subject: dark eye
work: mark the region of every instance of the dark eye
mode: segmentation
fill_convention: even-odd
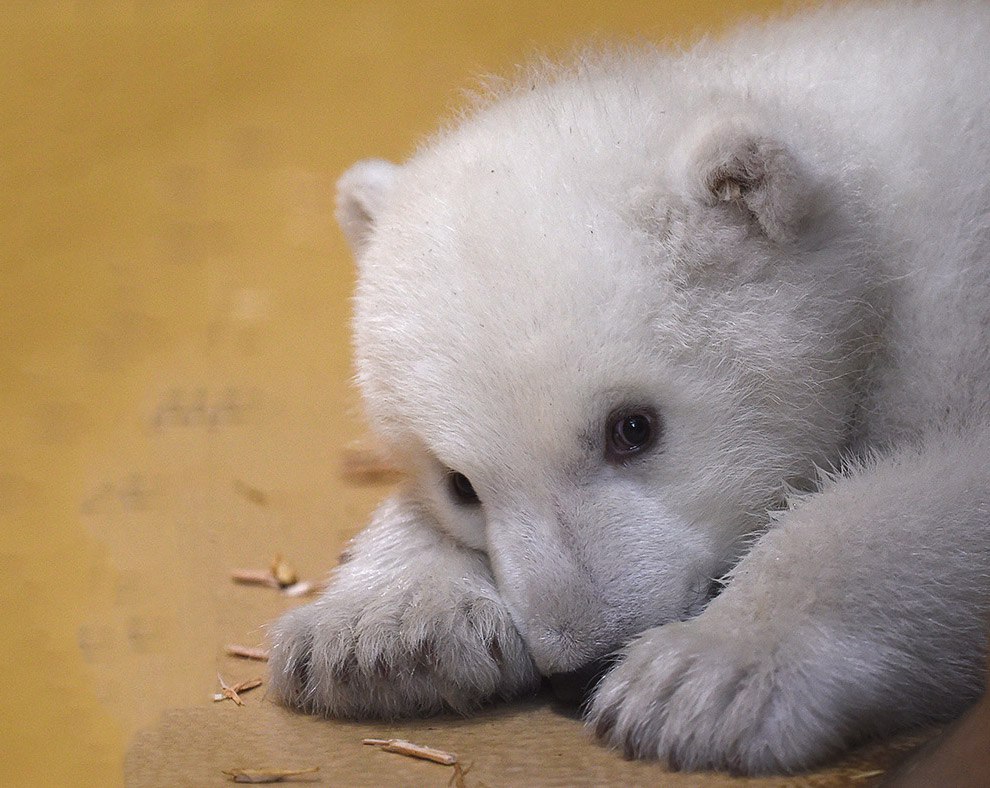
[[[625,410],[613,413],[609,420],[607,431],[606,457],[613,461],[621,461],[630,456],[643,452],[654,444],[659,430],[659,423],[656,415],[650,408],[640,410]]]
[[[464,474],[457,472],[450,472],[448,475],[448,485],[452,496],[457,503],[464,505],[476,505],[480,503],[479,499],[470,481]]]

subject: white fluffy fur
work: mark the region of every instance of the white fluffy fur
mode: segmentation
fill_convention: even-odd
[[[535,70],[402,164],[362,162],[341,179],[338,215],[361,265],[355,322],[358,374],[373,428],[413,478],[408,488],[383,505],[320,601],[284,616],[273,628],[273,683],[285,703],[332,716],[391,716],[457,709],[530,690],[543,674],[569,671],[619,648],[624,657],[599,686],[587,714],[600,737],[637,757],[658,757],[685,768],[720,767],[750,772],[801,770],[863,736],[956,714],[980,691],[990,579],[990,57],[990,8],[963,2],[845,7],[809,13],[674,56],[652,50],[592,58],[567,71]],[[623,465],[605,460],[608,414],[620,406],[654,406],[664,422],[658,446]],[[469,477],[482,503],[474,508],[452,501],[447,477],[451,468]],[[709,605],[711,581],[725,576],[728,585]]]

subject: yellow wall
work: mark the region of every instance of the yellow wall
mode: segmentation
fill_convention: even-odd
[[[479,73],[505,73],[534,51],[563,52],[576,41],[678,38],[778,6],[778,2],[514,1],[390,2],[40,2],[8,0],[0,5],[0,555],[0,666],[0,784],[113,784],[129,738],[168,707],[201,704],[212,690],[219,646],[230,633],[256,626],[270,610],[229,594],[228,567],[257,564],[281,549],[311,576],[328,568],[346,537],[358,528],[382,490],[346,488],[339,479],[340,448],[362,433],[348,381],[347,301],[352,283],[351,264],[331,217],[332,183],[345,166],[363,156],[402,157],[451,110]]]

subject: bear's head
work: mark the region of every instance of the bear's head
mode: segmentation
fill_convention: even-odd
[[[790,489],[807,487],[819,468],[835,464],[855,429],[859,387],[875,323],[868,249],[860,239],[862,224],[838,196],[834,178],[755,110],[721,103],[659,111],[628,91],[626,103],[593,95],[596,85],[563,86],[510,96],[438,138],[402,167],[378,160],[358,163],[339,182],[338,217],[360,265],[354,326],[358,376],[371,427],[410,476],[410,492],[449,537],[486,555],[500,591],[541,672],[568,672],[611,651],[644,629],[697,614]]]

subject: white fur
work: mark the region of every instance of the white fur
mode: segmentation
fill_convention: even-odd
[[[273,629],[273,683],[284,702],[333,716],[391,716],[457,709],[530,690],[542,674],[568,672],[619,648],[625,656],[597,688],[588,717],[601,737],[637,757],[659,757],[686,768],[721,767],[747,772],[792,771],[816,762],[857,738],[958,713],[979,692],[990,586],[990,107],[990,9],[982,3],[851,5],[810,13],[675,56],[649,50],[591,58],[568,71],[536,70],[434,140],[403,166],[362,162],[341,179],[337,213],[361,265],[355,321],[358,374],[373,428],[413,478],[407,490],[384,505],[321,601],[286,615]],[[657,446],[621,465],[604,458],[608,415],[621,406],[656,408],[664,426]],[[473,507],[453,501],[447,476],[452,469],[469,477],[482,503]],[[725,590],[708,605],[713,583],[727,573]]]

